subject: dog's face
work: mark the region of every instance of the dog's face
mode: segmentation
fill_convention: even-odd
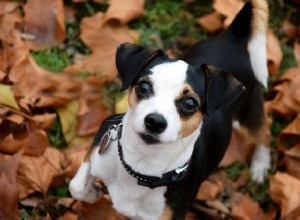
[[[200,127],[205,114],[211,114],[217,109],[233,101],[242,91],[242,85],[231,75],[215,68],[206,65],[200,70],[196,70],[185,62],[181,60],[171,60],[160,50],[153,51],[140,46],[129,44],[123,44],[118,48],[116,61],[117,67],[123,83],[122,90],[129,88],[129,111],[133,126],[133,131],[147,144],[156,144],[172,142],[187,137]],[[225,91],[230,94],[226,95]]]

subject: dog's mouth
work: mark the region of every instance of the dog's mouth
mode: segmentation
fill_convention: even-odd
[[[139,134],[141,138],[145,143],[150,145],[151,144],[159,144],[160,142],[158,137],[150,134],[139,133],[141,134]]]

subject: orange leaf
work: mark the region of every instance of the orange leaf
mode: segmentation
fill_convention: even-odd
[[[285,20],[282,25],[282,32],[287,36],[290,38],[295,40],[296,39],[299,37],[298,32],[298,27],[287,20]]]
[[[34,37],[35,42],[30,42],[31,49],[37,49],[41,46],[51,46],[62,42],[66,35],[64,16],[64,6],[62,0],[42,0],[44,1],[36,0],[28,0],[24,6],[25,18],[24,16],[25,26],[27,29],[28,33],[32,34],[35,38]]]
[[[281,218],[284,218],[294,211],[300,207],[300,194],[299,196],[300,188],[300,180],[288,174],[280,172],[277,172],[275,175],[270,177],[270,186],[269,193],[272,199],[280,206],[281,212]]]
[[[216,11],[225,16],[226,18],[224,22],[224,26],[227,27],[231,24],[235,17],[242,8],[244,6],[244,2],[241,0],[214,0],[213,7]]]
[[[48,145],[48,140],[45,131],[39,129],[34,121],[28,120],[23,121],[19,125],[12,121],[4,120],[2,124],[0,124],[0,139],[1,137],[0,146],[0,152],[5,153],[11,154],[16,152],[23,148],[25,149],[24,154],[27,155],[39,155],[43,153],[45,149]]]
[[[97,77],[101,79],[102,83],[106,81],[110,81],[117,76],[117,71],[115,65],[115,57],[116,49],[118,45],[124,42],[133,42],[137,41],[138,37],[138,32],[130,30],[125,26],[111,25],[106,22],[106,13],[101,13],[99,12],[94,15],[90,17],[86,17],[82,19],[80,27],[81,31],[80,37],[88,47],[92,49],[92,54],[80,63],[71,66],[66,68],[64,72],[75,74],[79,72],[86,71],[93,74],[97,73]]]
[[[23,156],[19,167],[18,174],[18,178],[20,194],[20,199],[24,198],[30,194],[34,192],[39,192],[46,193],[53,180],[53,178],[59,175],[61,170],[61,164],[63,159],[61,152],[54,148],[48,147],[45,151],[43,155],[37,157],[33,156]]]
[[[228,149],[227,150],[219,166],[221,167],[225,167],[233,163],[234,162],[246,162],[248,158],[252,152],[255,146],[255,142],[253,140],[249,135],[243,127],[239,130],[234,128],[232,134]]]
[[[268,70],[270,74],[274,74],[277,73],[280,66],[281,65],[282,57],[283,56],[281,48],[280,43],[277,37],[276,37],[271,29],[269,29],[267,33],[267,54],[268,66]]]
[[[0,199],[1,197],[0,204],[0,219],[8,219],[12,220],[19,219],[18,206],[19,192],[18,187],[18,183],[16,178],[17,174],[17,170],[19,165],[20,159],[22,155],[23,151],[20,151],[8,159],[6,160],[0,160]]]
[[[144,10],[144,0],[127,0],[125,5],[123,0],[109,0],[110,5],[108,9],[105,14],[105,22],[111,22],[115,24],[121,25],[125,25],[127,22],[139,17],[143,14]]]
[[[273,220],[275,216],[276,213],[272,212],[268,213],[269,214],[264,213],[262,209],[260,208],[258,203],[252,199],[249,195],[243,195],[239,193],[235,193],[232,197],[231,200],[232,208],[232,212],[231,214],[234,219],[239,220]]]
[[[300,143],[300,114],[298,114],[296,118],[286,127],[282,130],[278,137],[278,149],[282,151],[284,151],[290,148],[295,146],[295,145]],[[290,152],[291,154],[291,151]]]
[[[300,68],[291,68],[287,70],[286,70],[283,75],[279,78],[278,84],[273,87],[273,90],[277,92],[277,93],[274,99],[272,100],[271,105],[271,110],[276,113],[286,116],[292,116],[296,114],[296,113],[300,113]]]
[[[296,41],[294,44],[294,52],[295,58],[297,62],[299,69],[300,67],[300,43],[299,45]],[[300,34],[300,27],[299,29],[299,36]]]
[[[300,164],[300,160],[299,158],[285,155],[282,160],[285,168],[285,171],[289,174],[299,179],[300,179],[300,169],[299,171]],[[298,151],[298,156],[300,156],[300,155]],[[299,147],[298,146],[298,150],[299,152]]]
[[[220,13],[216,12],[212,12],[212,13],[205,15],[199,18],[198,19],[198,23],[208,32],[212,33],[217,31],[218,30],[222,29],[223,25],[222,16]]]
[[[216,199],[216,198],[218,194],[221,190],[223,187],[223,185],[221,181],[219,180],[216,181],[218,182],[212,182],[208,180],[205,180],[201,185],[198,191],[196,198],[198,200],[208,200],[210,201]]]
[[[97,216],[97,219],[114,220],[129,220],[129,219],[119,214],[113,209],[112,205],[108,200],[103,197],[103,198],[93,204],[84,203],[84,202],[75,204],[75,211],[76,209],[79,214],[80,212],[80,219],[87,220],[95,220],[95,216]]]

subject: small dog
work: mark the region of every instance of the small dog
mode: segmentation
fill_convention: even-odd
[[[233,120],[238,120],[241,125],[246,127],[258,142],[252,169],[257,182],[262,180],[269,166],[269,152],[266,138],[263,134],[265,117],[261,85],[267,85],[266,38],[268,11],[267,3],[263,0],[250,0],[243,8],[229,27],[219,37],[203,41],[194,46],[179,60],[170,59],[162,50],[153,50],[140,46],[126,43],[119,46],[116,53],[116,65],[122,81],[122,91],[129,89],[129,108],[125,115],[113,115],[103,122],[84,161],[69,186],[72,196],[76,199],[92,203],[101,198],[103,193],[100,187],[95,186],[96,177],[101,178],[107,187],[115,209],[129,218],[145,220],[171,219],[176,220],[183,219],[194,199],[200,185],[218,166],[228,146],[230,140]]]

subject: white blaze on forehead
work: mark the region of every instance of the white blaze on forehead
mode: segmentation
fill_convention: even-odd
[[[188,64],[183,61],[178,61],[174,62],[170,62],[161,64],[154,67],[149,70],[153,73],[147,76],[151,80],[154,92],[154,95],[147,99],[141,100],[134,110],[134,127],[136,132],[145,132],[144,119],[148,114],[154,113],[158,113],[162,115],[166,120],[168,125],[166,129],[160,136],[161,141],[173,141],[177,139],[181,128],[181,124],[175,103],[176,98],[180,95],[181,92],[184,87],[187,74]]]
[[[163,89],[163,87],[172,87],[174,92],[179,92],[183,85],[185,80],[186,80],[186,75],[188,67],[187,63],[181,60],[179,60],[175,62],[164,63],[154,67],[150,70],[153,74],[149,76],[154,84],[154,92],[155,90],[156,89]]]

